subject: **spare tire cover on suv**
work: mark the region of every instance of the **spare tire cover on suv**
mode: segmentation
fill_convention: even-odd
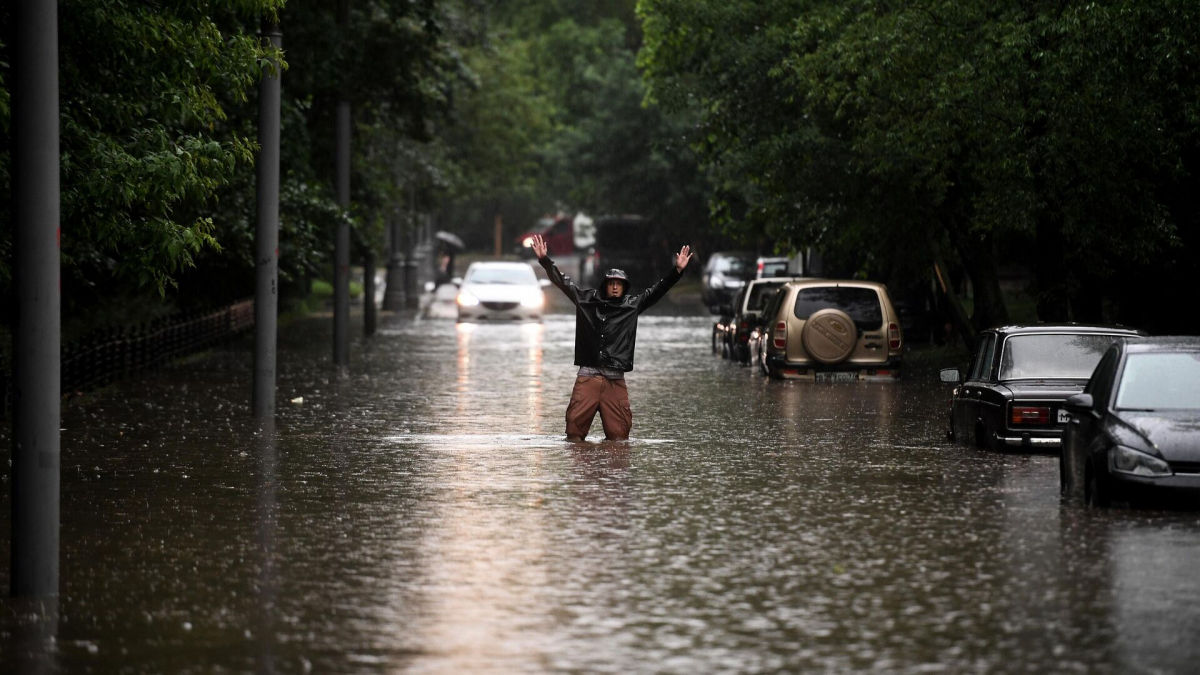
[[[822,364],[831,365],[844,361],[854,350],[857,340],[857,326],[847,313],[837,309],[827,308],[813,313],[806,321],[801,334],[801,341],[809,356]]]

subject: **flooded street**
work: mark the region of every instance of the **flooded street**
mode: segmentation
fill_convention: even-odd
[[[627,378],[635,421],[630,442],[569,443],[563,440],[563,417],[573,380],[574,317],[554,314],[540,324],[480,325],[386,318],[373,340],[354,344],[350,377],[331,377],[329,319],[302,320],[280,330],[278,422],[263,434],[249,420],[252,350],[243,342],[63,405],[61,591],[56,619],[23,611],[6,598],[0,660],[50,672],[796,672],[800,671],[1183,672],[1200,660],[1200,512],[1131,509],[1097,511],[1059,502],[1057,457],[972,450],[949,444],[943,434],[948,392],[931,366],[910,369],[899,384],[820,384],[772,381],[710,354],[711,317],[647,315],[639,323],[636,368]],[[9,510],[10,477],[5,465],[3,510]],[[8,558],[8,519],[0,543]],[[597,418],[590,440],[603,437]]]

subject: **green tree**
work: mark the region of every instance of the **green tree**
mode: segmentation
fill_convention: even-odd
[[[60,10],[60,127],[62,182],[61,196],[64,305],[67,327],[78,313],[121,294],[113,288],[147,289],[163,296],[173,286],[176,274],[194,264],[201,252],[218,249],[211,210],[216,192],[253,163],[254,138],[229,120],[229,111],[245,101],[258,82],[266,51],[246,22],[256,26],[259,16],[277,11],[281,0],[242,1],[237,3],[185,2],[136,3],[118,0],[61,3]],[[5,141],[0,150],[7,190],[9,120],[7,105],[0,107]],[[9,211],[4,212],[2,248],[10,253]],[[0,262],[0,280],[7,287],[11,280],[8,254]],[[9,57],[4,53],[0,73],[7,96]]]

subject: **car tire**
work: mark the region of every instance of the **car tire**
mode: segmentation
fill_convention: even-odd
[[[974,447],[978,449],[990,449],[990,444],[988,441],[988,435],[986,429],[983,424],[977,424],[974,431]]]
[[[827,308],[813,313],[806,321],[801,333],[801,341],[807,354],[816,361],[825,365],[834,365],[842,362],[854,351],[858,338],[857,327],[849,315],[839,309]]]
[[[1111,505],[1113,494],[1111,479],[1108,475],[1106,470],[1096,466],[1096,462],[1088,462],[1085,471],[1084,500],[1089,507],[1107,507]]]

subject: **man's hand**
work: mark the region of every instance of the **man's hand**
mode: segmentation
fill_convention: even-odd
[[[537,258],[545,258],[548,252],[548,247],[542,236],[538,234],[532,236],[531,248]]]
[[[690,246],[684,245],[675,257],[675,268],[677,272],[681,273],[691,260],[693,254],[691,251]]]

